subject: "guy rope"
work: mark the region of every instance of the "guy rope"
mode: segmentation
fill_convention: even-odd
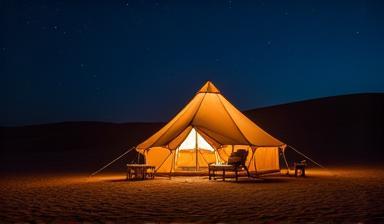
[[[93,176],[100,172],[115,162],[127,154],[134,149],[135,149],[135,146],[133,146],[133,147],[129,149],[125,152],[113,160],[107,164],[103,166],[103,167],[96,171],[91,174],[90,176]]]
[[[295,152],[309,160],[318,166],[325,169],[325,167],[315,161],[304,154],[302,153],[298,150],[292,146],[290,145],[286,145],[289,147],[295,151]]]

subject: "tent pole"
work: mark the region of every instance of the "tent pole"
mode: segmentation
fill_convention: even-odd
[[[178,157],[179,149],[178,147],[175,151],[174,159],[173,164],[174,169],[175,171],[176,164],[176,160]]]
[[[199,169],[198,158],[198,137],[196,129],[195,132],[195,148],[196,152],[195,150],[196,154],[195,152],[196,156],[196,171],[200,170]]]
[[[137,163],[140,164],[140,153],[138,153],[137,156]]]
[[[285,154],[285,150],[284,150],[280,148],[280,150],[282,150],[283,157],[287,168],[287,173],[285,174],[289,175],[289,168],[290,170]]]
[[[247,167],[248,173],[249,175],[249,171],[253,158],[254,160],[254,151],[252,147],[250,147],[252,151],[252,154]]]
[[[218,158],[218,153],[216,148],[214,152],[215,154],[215,164],[218,164],[219,159]]]
[[[171,168],[169,176],[169,179],[173,178],[172,177],[172,170],[174,170],[174,165],[176,153],[172,151],[173,152],[170,152],[174,154],[172,159]]]
[[[252,147],[251,148],[252,152],[251,159],[250,160],[247,168],[249,169],[254,157],[254,151]]]
[[[257,148],[254,149],[254,154],[253,158],[254,164],[255,173],[257,176],[257,172],[256,159],[256,152]]]

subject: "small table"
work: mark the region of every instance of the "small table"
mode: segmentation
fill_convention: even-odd
[[[222,178],[224,182],[225,180],[225,174],[226,170],[229,171],[235,171],[236,173],[236,182],[237,180],[237,170],[236,168],[235,170],[233,165],[221,164],[210,164],[209,167],[209,171],[208,169],[209,175],[209,180],[211,180],[212,176],[214,180],[216,180],[216,172],[214,171],[222,171]]]
[[[148,165],[144,164],[127,164],[127,180],[144,180],[148,178],[150,179],[154,179],[155,167],[155,166]]]

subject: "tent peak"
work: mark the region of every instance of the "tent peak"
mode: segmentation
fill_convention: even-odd
[[[220,93],[220,91],[218,89],[211,81],[207,81],[203,86],[198,92],[199,93]]]

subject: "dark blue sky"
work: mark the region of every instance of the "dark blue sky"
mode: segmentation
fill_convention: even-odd
[[[364,92],[384,92],[384,2],[378,1],[199,1],[80,1],[35,0],[31,1],[1,0],[0,69],[0,125],[19,125],[74,120],[89,120],[122,122],[133,121],[166,121],[178,111],[194,94],[206,80],[212,80],[229,100],[240,109],[247,109],[333,95]]]

